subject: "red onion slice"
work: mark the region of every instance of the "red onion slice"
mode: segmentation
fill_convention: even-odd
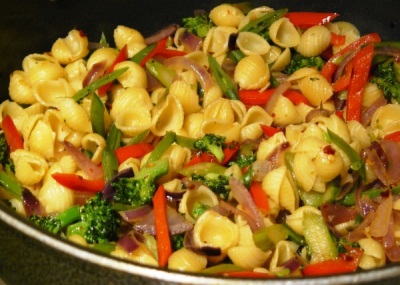
[[[152,209],[150,205],[146,205],[141,207],[133,209],[122,211],[119,212],[120,216],[126,221],[130,223],[133,223],[138,221],[142,219],[148,214],[152,211]]]
[[[129,232],[118,239],[117,244],[123,248],[126,252],[131,253],[139,247],[139,243],[134,234],[134,232],[130,231],[132,232]]]
[[[282,96],[286,90],[287,91],[290,87],[291,85],[289,81],[285,80],[281,82],[281,83],[274,91],[265,106],[265,109],[271,116],[272,110],[276,104],[277,100],[278,100],[279,96]]]
[[[189,52],[192,52],[197,50],[201,47],[202,43],[202,39],[199,37],[185,30],[182,35],[180,39],[182,43]]]
[[[78,149],[75,146],[68,142],[63,143],[65,147],[67,152],[73,157],[79,168],[83,170],[88,177],[88,179],[93,179],[91,180],[99,179],[103,177],[103,171],[102,167],[94,163],[90,158],[85,155]]]
[[[145,39],[146,46],[151,44],[156,43],[161,40],[165,38],[174,34],[175,32],[179,27],[179,25],[177,24],[172,24],[164,28],[152,35],[146,38]]]
[[[182,69],[189,70],[193,71],[195,75],[197,80],[201,85],[206,92],[214,83],[212,78],[205,68],[193,60],[189,58],[182,56],[178,56],[176,57],[172,57],[165,60],[164,63],[167,67],[177,69]]]
[[[263,218],[259,210],[255,204],[249,192],[245,186],[237,179],[230,177],[229,180],[229,184],[233,196],[238,202],[242,207],[245,212],[246,212],[254,219],[256,227],[255,230],[257,230],[263,227],[264,225]]]
[[[83,88],[84,87],[101,77],[104,73],[106,69],[106,61],[101,61],[96,63],[92,66],[92,67],[88,72],[85,77],[82,84],[83,84]]]
[[[22,192],[22,200],[23,206],[28,217],[29,216],[33,215],[37,215],[41,216],[43,214],[40,202],[39,201],[28,189],[24,188]]]
[[[384,237],[388,232],[390,220],[392,213],[392,203],[393,199],[391,195],[389,195],[389,197],[382,200],[381,204],[378,207],[375,214],[374,218],[371,223],[369,232],[372,237]]]

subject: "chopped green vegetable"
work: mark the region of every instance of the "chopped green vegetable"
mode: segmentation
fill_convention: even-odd
[[[46,230],[55,234],[59,233],[64,227],[73,223],[77,221],[81,218],[79,206],[74,206],[54,216],[45,216],[33,215],[29,217],[29,220]]]
[[[221,174],[212,173],[208,173],[205,175],[198,175],[194,173],[190,176],[193,181],[199,181],[203,183],[215,193],[220,197],[225,200],[228,200],[230,196],[229,177],[225,175]]]
[[[400,102],[400,64],[396,62],[393,58],[392,58],[377,65],[373,70],[373,76],[370,82],[376,83],[379,88],[383,90],[385,97],[389,100],[394,99],[398,102]]]
[[[299,54],[295,54],[291,59],[290,63],[286,67],[283,73],[289,74],[293,74],[296,71],[302,68],[308,67],[312,68],[314,67],[318,69],[319,70],[321,70],[325,63],[325,61],[320,56],[310,57],[306,57]]]
[[[193,142],[193,147],[198,150],[209,152],[215,156],[219,162],[222,162],[225,156],[223,150],[226,146],[225,142],[226,138],[225,137],[213,134],[205,134],[202,138],[197,140]]]
[[[230,77],[226,74],[222,68],[216,60],[212,55],[208,55],[208,60],[210,69],[217,83],[221,89],[224,95],[229,99],[234,100],[238,100],[240,99],[237,91],[237,87]]]
[[[150,59],[150,60],[146,62],[146,69],[161,83],[167,88],[170,86],[177,75],[175,71],[167,67],[161,63],[153,59]]]
[[[183,27],[184,28],[189,32],[194,34],[202,38],[206,37],[208,32],[214,25],[212,21],[209,18],[206,13],[201,13],[200,15],[193,17],[184,18],[182,19]]]
[[[209,206],[199,201],[196,201],[193,206],[190,215],[195,219],[196,219],[202,215],[209,207]]]
[[[92,125],[93,132],[103,136],[105,135],[105,127],[104,114],[105,108],[103,103],[100,98],[97,94],[93,93],[92,96],[90,110],[91,125]]]

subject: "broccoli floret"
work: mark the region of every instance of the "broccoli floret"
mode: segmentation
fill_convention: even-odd
[[[299,54],[295,54],[292,58],[288,66],[287,65],[285,69],[283,72],[287,74],[292,74],[296,71],[302,68],[307,67],[314,67],[318,69],[319,70],[321,70],[325,63],[325,61],[320,56],[310,57],[305,57]]]
[[[14,171],[14,165],[11,159],[10,158],[10,150],[8,145],[6,141],[4,132],[1,132],[0,135],[0,163],[3,167],[4,168],[8,168],[13,171]]]
[[[156,179],[168,172],[169,166],[168,157],[148,164],[143,167],[135,177],[129,178],[121,178],[115,181],[111,184],[115,192],[113,198],[114,202],[118,203],[131,205],[135,207],[142,206],[150,203],[154,194],[156,189],[156,185],[155,183]]]
[[[202,137],[202,138],[197,140],[193,143],[193,147],[198,150],[205,151],[209,152],[215,156],[219,162],[222,162],[225,156],[223,150],[226,146],[225,140],[226,138],[225,137],[213,134],[207,134]]]
[[[198,181],[206,185],[212,191],[224,200],[228,200],[230,195],[229,178],[228,176],[221,174],[211,173],[207,173],[207,174],[203,176],[203,175],[193,173],[190,178],[194,181]]]
[[[112,207],[112,205],[103,198],[101,193],[98,193],[88,200],[80,209],[80,221],[67,227],[67,237],[72,235],[77,234],[85,238],[85,239],[89,244],[93,244],[114,241],[118,240],[118,230],[120,226],[120,219],[118,214]]]
[[[184,239],[185,233],[181,233],[183,234],[179,234],[171,235],[171,244],[174,251],[175,251],[183,247],[184,247]]]
[[[182,20],[183,26],[187,31],[196,35],[202,38],[206,37],[206,36],[208,32],[214,25],[212,21],[209,18],[206,13],[201,13],[200,15],[193,17],[183,18]]]
[[[81,219],[80,212],[80,206],[73,206],[55,216],[48,216],[30,215],[29,220],[46,230],[55,234],[59,233],[64,227],[72,223],[77,221]]]
[[[193,206],[190,215],[195,219],[196,219],[202,215],[209,207],[209,206],[199,201],[196,201]]]
[[[393,59],[391,59],[377,65],[373,72],[374,77],[371,80],[371,82],[376,83],[379,88],[384,92],[385,97],[389,100],[392,98],[400,102],[400,81],[396,78],[396,74],[395,63]]]
[[[231,161],[230,164],[231,165],[236,163],[241,168],[247,167],[251,165],[255,160],[256,162],[256,152],[254,151],[255,145],[251,143],[249,144],[242,144],[236,156],[235,160]]]

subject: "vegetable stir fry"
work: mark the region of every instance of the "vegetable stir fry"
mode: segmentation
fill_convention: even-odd
[[[0,162],[0,197],[19,214],[25,217],[35,226],[89,248],[138,263],[187,272],[245,278],[275,278],[339,274],[371,269],[400,261],[400,43],[386,42],[376,33],[361,35],[356,27],[336,13],[299,12],[241,3],[220,5],[209,11],[199,11],[147,38],[134,28],[120,25],[115,28],[113,39],[102,38],[100,43],[92,44],[83,31],[72,29],[65,38],[58,38],[48,52],[26,55],[21,68],[10,75],[9,99],[1,103]]]

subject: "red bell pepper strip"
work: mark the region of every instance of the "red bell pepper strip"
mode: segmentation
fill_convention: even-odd
[[[271,137],[275,134],[279,132],[281,132],[281,130],[277,128],[274,127],[261,124],[260,125],[264,133],[267,137]]]
[[[270,210],[269,202],[268,199],[267,195],[263,189],[262,187],[262,183],[257,181],[253,181],[250,186],[250,194],[255,204],[261,211],[264,215],[265,215],[269,214]]]
[[[260,92],[257,90],[237,90],[241,101],[246,105],[265,105],[268,101],[272,95],[276,88],[271,88]],[[303,103],[307,105],[311,105],[307,99],[303,94],[298,91],[291,89],[287,89],[283,95],[293,102],[296,105]]]
[[[356,272],[359,262],[359,261],[363,254],[362,250],[358,248],[350,248],[348,252],[339,254],[338,258],[334,259],[326,260],[318,263],[312,264],[307,265],[303,270],[303,274],[306,276],[315,276],[330,275],[347,273]]]
[[[351,80],[354,66],[354,61],[352,60],[345,66],[344,73],[338,80],[337,80],[332,84],[333,90],[336,92],[342,91],[348,88],[349,85]]]
[[[204,162],[218,162],[218,160],[212,155],[207,152],[199,152],[195,154],[191,159],[185,166],[185,167],[193,165]]]
[[[340,46],[344,44],[346,39],[345,35],[339,35],[335,33],[331,32],[331,39],[330,41],[333,46]]]
[[[226,272],[222,273],[223,276],[228,277],[247,278],[273,278],[274,276],[270,274],[261,272],[249,271],[233,271],[231,272]]]
[[[117,158],[118,162],[119,165],[125,161],[130,158],[138,158],[142,157],[153,150],[154,146],[148,143],[139,143],[137,144],[127,145],[116,149],[114,152]]]
[[[241,144],[234,142],[230,144],[229,143],[227,147],[223,149],[224,157],[223,162],[222,160],[221,165],[225,165],[239,149]]]
[[[385,138],[382,139],[389,140],[396,142],[400,142],[400,131],[396,131],[396,132],[391,133],[383,137]]]
[[[54,179],[60,184],[72,190],[90,192],[98,192],[102,191],[105,185],[104,179],[99,179],[91,180],[83,178],[83,177],[76,174],[70,173],[57,173],[57,172],[52,174],[53,179]]]
[[[152,200],[154,209],[155,223],[156,235],[158,258],[158,262],[160,267],[164,267],[168,264],[168,259],[172,253],[172,249],[169,232],[167,220],[166,205],[166,201],[165,190],[163,185],[158,187],[158,188]]]
[[[23,144],[23,140],[22,137],[18,131],[12,119],[9,115],[6,115],[2,122],[1,126],[5,136],[6,141],[10,148],[10,152],[12,152],[18,149],[22,149],[24,148]]]
[[[346,103],[346,121],[355,120],[360,121],[361,117],[362,95],[363,90],[368,80],[370,70],[374,51],[374,47],[371,43],[366,46],[359,51],[358,51],[354,58],[354,63],[353,74],[349,85],[347,98]]]
[[[126,60],[127,60],[128,56],[127,45],[124,45],[124,46],[120,51],[116,58],[109,68],[108,68],[103,76],[108,74],[112,72],[117,64]],[[112,84],[112,82],[109,83],[104,85],[99,88],[98,91],[97,91],[100,96],[104,96],[111,86]]]
[[[154,56],[158,55],[165,58],[168,58],[176,56],[182,56],[186,55],[186,53],[182,51],[175,50],[169,49],[167,48],[167,44],[168,38],[164,38],[157,43],[156,47],[152,50],[144,57],[140,63],[141,66],[144,67],[147,61],[154,57]]]
[[[300,27],[302,29],[306,29],[313,26],[318,25],[326,24],[334,19],[340,15],[337,13],[332,13],[326,12],[328,13],[318,12],[289,12],[284,15],[293,23],[293,25]]]
[[[332,79],[332,76],[336,70],[338,66],[335,62],[336,61],[341,57],[345,55],[350,52],[354,51],[360,47],[366,44],[371,43],[377,43],[381,41],[380,35],[376,33],[373,33],[362,36],[361,38],[347,46],[346,47],[335,54],[328,60],[324,66],[321,71],[321,73],[330,83]]]

